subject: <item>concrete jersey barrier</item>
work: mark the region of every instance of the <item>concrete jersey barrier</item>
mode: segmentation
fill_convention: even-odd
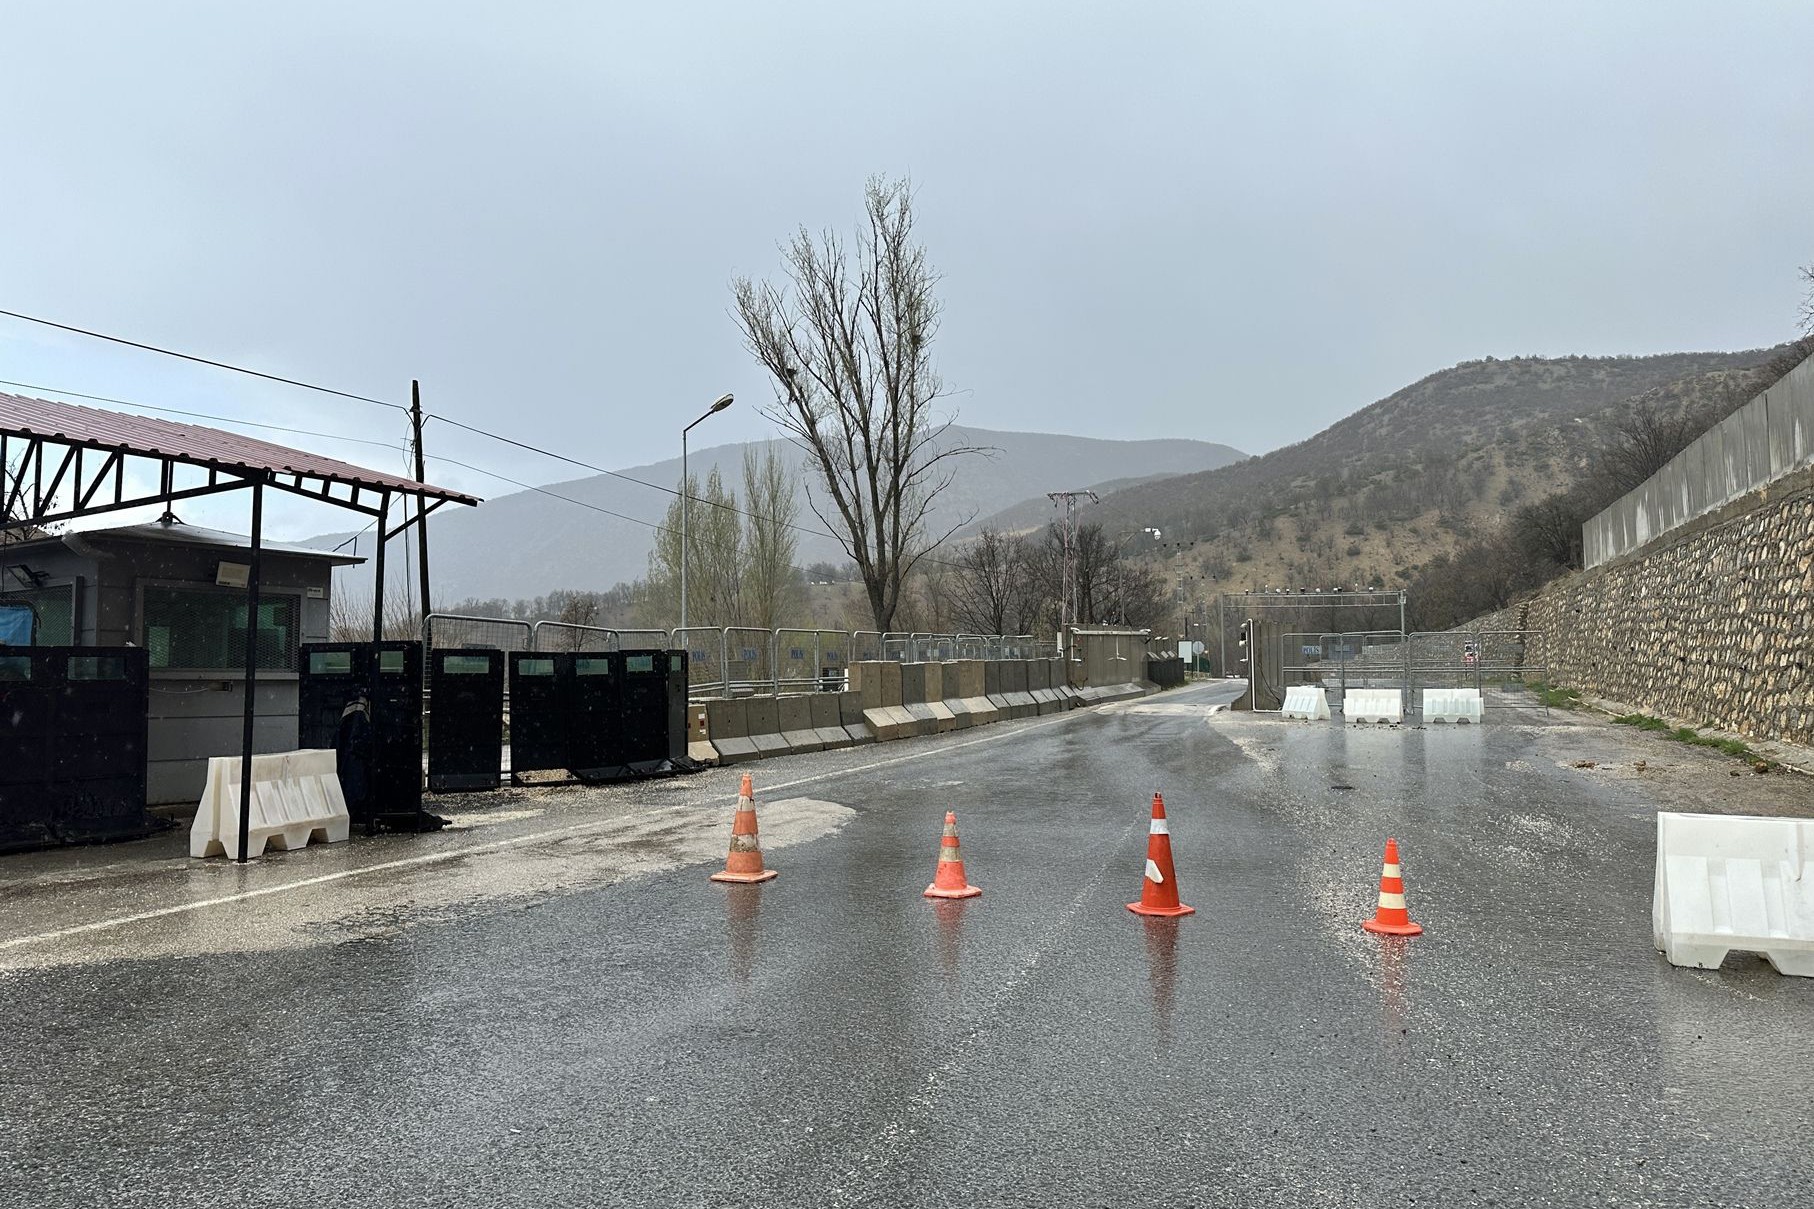
[[[1403,715],[1403,702],[1402,691],[1397,688],[1351,688],[1346,691],[1343,701],[1343,710],[1346,721],[1350,723],[1366,722],[1387,723],[1401,723]]]
[[[1468,688],[1456,689],[1424,689],[1422,696],[1422,716],[1426,723],[1439,722],[1480,724],[1483,720],[1483,707],[1480,690]]]
[[[1814,820],[1663,812],[1657,815],[1657,849],[1653,895],[1653,936],[1656,947],[1674,965],[1716,970],[1732,949],[1762,954],[1781,974],[1814,977]]]
[[[253,756],[250,821],[247,843],[247,858],[260,856],[268,846],[284,850],[298,849],[313,841],[332,843],[349,839],[350,819],[338,777],[336,752],[330,749],[305,749],[296,751]],[[197,858],[221,855],[237,860],[242,757],[211,757],[206,782],[191,828],[190,855]]]
[[[1325,688],[1320,685],[1295,685],[1287,687],[1282,713],[1285,718],[1305,720],[1326,720],[1332,717]]]

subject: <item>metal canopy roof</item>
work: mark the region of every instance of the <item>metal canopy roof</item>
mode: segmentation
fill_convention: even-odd
[[[477,505],[477,497],[219,429],[29,397],[0,393],[0,465],[11,470],[11,485],[0,483],[0,530],[32,526],[249,488],[257,495],[266,487],[379,518],[386,541],[447,503]],[[417,516],[390,528],[387,516],[394,499],[418,503]]]
[[[387,493],[405,493],[448,502],[477,505],[476,497],[219,429],[29,397],[0,393],[0,433],[10,438],[47,441],[132,456],[149,457],[252,476],[290,476]]]

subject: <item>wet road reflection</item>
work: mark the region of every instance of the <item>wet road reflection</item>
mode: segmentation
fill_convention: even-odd
[[[1162,1044],[1170,1041],[1177,967],[1176,949],[1179,918],[1144,917],[1145,945],[1149,968],[1149,986],[1152,994],[1155,1030]]]
[[[1380,955],[1379,959],[1382,1013],[1382,1032],[1390,1043],[1405,1041],[1408,1024],[1408,968],[1410,940],[1404,937],[1382,936],[1377,938]]]
[[[725,888],[730,971],[737,982],[747,984],[752,973],[756,957],[762,886],[758,884],[730,885]]]
[[[938,922],[938,946],[941,965],[946,975],[956,977],[959,966],[964,914],[972,900],[964,899],[939,899],[931,900]]]

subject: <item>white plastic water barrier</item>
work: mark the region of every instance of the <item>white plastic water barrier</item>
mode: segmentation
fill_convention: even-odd
[[[299,849],[313,840],[330,843],[345,841],[350,833],[350,820],[337,773],[336,754],[332,749],[306,749],[290,752],[253,756],[248,857],[260,856],[268,845],[284,850]],[[241,757],[212,757],[209,762],[208,779],[191,828],[190,849],[191,857],[225,856],[237,859],[241,772]]]
[[[1320,720],[1332,718],[1324,687],[1319,685],[1298,685],[1287,687],[1282,713],[1286,719]]]
[[[1457,689],[1424,689],[1422,700],[1422,713],[1425,722],[1472,723],[1479,724],[1483,719],[1483,708],[1480,690],[1469,688]]]
[[[1781,974],[1814,977],[1814,820],[1675,813],[1658,814],[1657,847],[1653,901],[1654,944],[1675,965],[1715,969],[1732,949],[1762,954]]]
[[[1399,688],[1348,688],[1344,694],[1343,703],[1344,716],[1349,723],[1362,722],[1397,723],[1402,722],[1403,708],[1403,695]]]

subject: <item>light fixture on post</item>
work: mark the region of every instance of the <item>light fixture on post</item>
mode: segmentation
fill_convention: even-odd
[[[680,614],[679,629],[684,632],[688,626],[688,588],[687,571],[689,559],[689,522],[691,487],[688,472],[687,438],[692,428],[711,416],[731,406],[735,396],[727,392],[721,396],[697,419],[682,429],[682,469],[681,492],[682,501],[681,524],[680,573]]]

